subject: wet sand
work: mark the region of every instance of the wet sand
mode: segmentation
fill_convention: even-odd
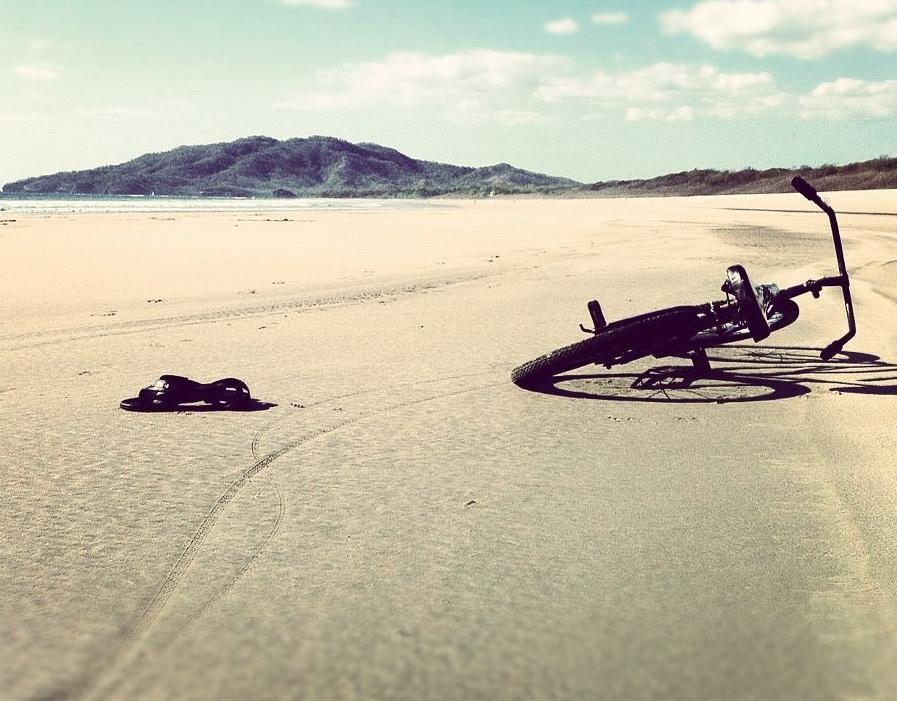
[[[11,699],[891,699],[897,697],[897,431],[897,191],[831,194],[842,220],[860,333],[833,363],[819,362],[817,350],[844,331],[838,294],[806,299],[798,322],[762,343],[711,352],[718,374],[683,388],[669,358],[606,371],[586,367],[544,393],[521,390],[508,381],[513,366],[579,338],[587,300],[598,296],[611,319],[670,305],[715,300],[727,265],[742,262],[755,280],[791,284],[835,271],[826,219],[798,195],[622,200],[448,202],[436,209],[269,214],[0,216],[0,289],[0,420],[4,426],[0,588],[0,696]],[[165,372],[204,380],[240,376],[263,404],[254,412],[125,413],[117,404]],[[640,376],[660,378],[642,390],[631,387]]]

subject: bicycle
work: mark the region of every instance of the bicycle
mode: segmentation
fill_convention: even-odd
[[[752,285],[744,266],[738,265],[728,267],[722,289],[727,299],[698,305],[671,307],[607,323],[598,300],[591,300],[587,306],[594,328],[580,327],[590,338],[547,353],[512,370],[512,382],[524,388],[548,380],[556,375],[591,364],[601,365],[608,369],[650,356],[657,358],[678,357],[690,359],[698,373],[711,371],[706,349],[749,339],[759,342],[794,322],[799,317],[799,308],[794,299],[806,294],[819,298],[822,288],[839,287],[842,293],[849,331],[823,349],[819,356],[826,361],[832,359],[856,333],[855,317],[836,213],[807,181],[797,175],[790,183],[795,190],[819,207],[829,218],[839,274],[780,289],[774,284]]]

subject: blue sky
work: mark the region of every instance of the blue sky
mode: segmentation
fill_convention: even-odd
[[[471,165],[502,162],[585,181],[647,176],[699,167],[733,168],[850,162],[897,151],[897,0],[652,0],[638,3],[604,0],[414,2],[410,0],[112,0],[4,0],[0,28],[0,183],[27,176],[121,162],[146,152],[262,134],[283,138],[323,134],[392,146],[414,157]]]

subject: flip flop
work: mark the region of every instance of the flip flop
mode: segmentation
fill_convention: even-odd
[[[184,405],[211,407],[222,409],[241,409],[249,405],[251,398],[248,386],[242,381],[236,378],[226,378],[209,383],[202,383],[178,375],[162,375],[155,383],[140,390],[137,396],[120,401],[120,408],[130,411],[150,412],[155,411],[170,411],[189,407]]]

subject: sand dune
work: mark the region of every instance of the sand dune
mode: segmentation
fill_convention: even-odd
[[[897,191],[832,193],[841,218],[860,331],[844,355],[825,365],[817,352],[845,325],[836,294],[805,302],[799,322],[764,343],[716,351],[712,362],[726,374],[683,390],[631,386],[642,373],[675,375],[668,361],[573,373],[548,393],[523,391],[509,383],[511,367],[579,337],[587,300],[597,295],[610,318],[717,297],[725,266],[741,261],[756,279],[791,284],[834,270],[825,219],[796,194],[651,200],[488,201],[417,210],[267,214],[16,216],[0,229],[0,355],[0,418],[5,429],[0,587],[0,696],[11,699],[702,699],[889,699],[897,696],[897,560],[893,557],[897,510]],[[125,413],[117,404],[165,372],[202,379],[241,376],[268,409],[250,412]]]

